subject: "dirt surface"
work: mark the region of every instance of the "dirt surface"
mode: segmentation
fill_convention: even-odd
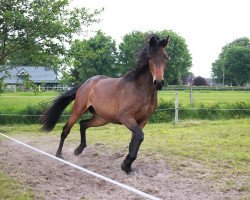
[[[239,190],[227,187],[228,178],[215,178],[215,174],[211,170],[199,163],[194,162],[190,159],[184,160],[175,167],[171,167],[163,159],[156,155],[148,155],[147,152],[140,152],[138,158],[133,165],[135,173],[128,175],[121,171],[120,165],[127,152],[127,146],[115,152],[100,142],[87,147],[81,155],[77,156],[73,155],[74,148],[79,144],[67,141],[64,146],[63,153],[64,159],[85,168],[115,180],[162,199],[205,199],[209,200],[234,199],[241,199],[244,194]],[[37,199],[68,199],[72,200],[87,199],[102,199],[109,200],[128,199],[139,200],[144,198],[92,176],[38,153],[7,139],[0,137],[0,168],[4,173],[17,180],[21,183],[32,188]],[[55,154],[58,144],[59,137],[51,136],[25,136],[15,135],[14,138],[53,155]],[[238,176],[238,184],[240,187],[242,179]]]

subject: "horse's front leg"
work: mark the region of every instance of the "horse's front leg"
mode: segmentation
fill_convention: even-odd
[[[135,120],[129,118],[127,122],[126,120],[122,123],[126,126],[132,131],[132,136],[131,141],[129,145],[129,153],[121,165],[121,169],[127,173],[129,173],[134,170],[132,170],[131,166],[133,162],[137,157],[138,152],[140,145],[144,139],[144,134],[142,130]]]

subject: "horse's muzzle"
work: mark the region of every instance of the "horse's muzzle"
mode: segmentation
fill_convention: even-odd
[[[161,81],[155,80],[154,79],[153,83],[156,90],[162,90],[164,84],[164,80],[159,80]]]

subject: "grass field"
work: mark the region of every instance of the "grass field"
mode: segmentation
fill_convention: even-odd
[[[178,126],[164,123],[158,124],[148,124],[145,128],[145,139],[141,146],[139,154],[153,155],[156,158],[163,158],[168,164],[172,168],[176,170],[184,170],[187,163],[191,160],[199,163],[212,170],[212,175],[211,179],[218,179],[222,177],[227,180],[227,184],[222,186],[224,190],[233,189],[241,191],[249,192],[249,182],[247,182],[247,177],[249,178],[250,171],[249,167],[250,161],[250,153],[249,149],[250,139],[250,118],[245,119],[209,121],[182,121]],[[119,149],[128,145],[131,135],[126,128],[116,125],[111,124],[103,127],[89,129],[87,135],[87,142],[89,146],[93,145],[97,143],[101,143],[110,147],[115,150]],[[38,132],[40,125],[6,125],[0,127],[0,132],[14,136],[18,134],[29,136],[40,135],[45,133]],[[12,185],[11,180],[3,184],[4,180],[10,180],[0,172],[0,188],[9,194],[7,190],[13,191],[13,187],[20,187],[16,184],[10,187],[7,185]],[[75,142],[79,142],[79,126],[76,125],[67,139],[67,141]],[[59,136],[60,132],[62,128],[63,124],[59,124],[50,134]],[[241,177],[243,182],[240,188],[236,188],[237,177]],[[30,194],[26,194],[20,194],[21,196]]]
[[[6,93],[0,94],[0,112],[5,113],[18,113],[25,108],[30,105],[36,105],[41,102],[45,102],[53,100],[56,96],[60,94],[59,92],[55,91],[51,91],[47,92],[44,92],[36,94],[37,93],[31,92],[22,92],[10,93]]]
[[[248,91],[193,91],[193,106],[197,106],[197,107],[202,104],[207,105],[212,105],[218,103],[223,105],[236,103],[237,102],[246,102],[249,106],[250,104],[250,92]],[[190,94],[187,90],[187,92],[183,91],[179,91],[178,93],[179,97],[179,103],[183,106],[189,106],[190,104]],[[169,101],[174,101],[175,97],[175,91],[161,91],[160,90],[158,99],[160,100]]]
[[[249,190],[250,186],[249,182],[245,181],[240,188],[236,188],[236,181],[234,177],[249,177],[250,171],[249,167],[250,155],[249,149],[250,139],[250,117],[245,119],[219,120],[215,121],[199,120],[182,120],[178,126],[164,123],[148,124],[145,128],[145,140],[141,147],[140,152],[145,154],[152,155],[157,158],[163,158],[171,168],[178,170],[185,170],[185,164],[191,160],[201,163],[213,171],[213,180],[222,177],[228,180],[228,184],[224,185],[223,189],[227,190],[227,188],[250,192]],[[42,102],[47,102],[52,100],[61,93],[54,91],[50,91],[37,94],[30,92],[4,93],[0,95],[0,113],[18,113],[25,109],[30,105],[36,105]],[[100,142],[116,150],[120,148],[128,145],[131,135],[126,128],[116,125],[109,125],[102,127],[89,129],[87,139],[89,146]],[[246,91],[194,91],[193,95],[194,103],[193,107],[198,107],[201,105],[210,105],[219,104],[223,107],[238,102],[245,102],[250,108],[250,92]],[[0,169],[0,199],[20,199],[22,200],[33,199],[32,192],[28,187],[20,185],[14,180],[7,176]],[[39,132],[40,124],[30,125],[16,124],[12,125],[0,125],[0,132],[11,135],[20,134],[30,136],[28,135],[44,134]],[[170,101],[174,102],[175,95],[175,91],[159,91],[159,101]],[[179,101],[182,107],[190,107],[189,96],[189,92],[179,91]],[[79,127],[76,125],[67,139],[74,142],[79,141]],[[63,124],[59,124],[51,134],[59,137]]]
[[[59,92],[54,91],[45,92],[36,94],[33,92],[28,92],[6,93],[0,94],[0,113],[17,113],[25,108],[30,105],[36,105],[41,102],[47,102],[53,100],[56,96],[60,94]],[[212,105],[218,103],[223,106],[224,105],[232,104],[238,102],[244,102],[250,106],[250,92],[246,91],[193,91],[193,102],[195,107],[199,107],[201,104],[206,105]],[[170,101],[174,102],[175,96],[175,91],[160,91],[158,97],[159,101]],[[185,107],[190,105],[190,99],[189,92],[181,91],[179,93],[179,101],[181,106]]]

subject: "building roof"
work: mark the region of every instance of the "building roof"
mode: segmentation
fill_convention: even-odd
[[[49,68],[41,66],[36,67],[34,66],[16,66],[7,70],[10,76],[7,76],[4,80],[5,83],[8,84],[17,84],[17,83],[21,84],[24,78],[24,76],[29,76],[29,80],[30,80],[36,83],[46,82],[47,83],[58,83],[57,75],[56,75],[54,71]],[[3,77],[5,74],[5,72],[0,72],[0,77]],[[11,66],[6,66],[6,68],[9,68]]]

